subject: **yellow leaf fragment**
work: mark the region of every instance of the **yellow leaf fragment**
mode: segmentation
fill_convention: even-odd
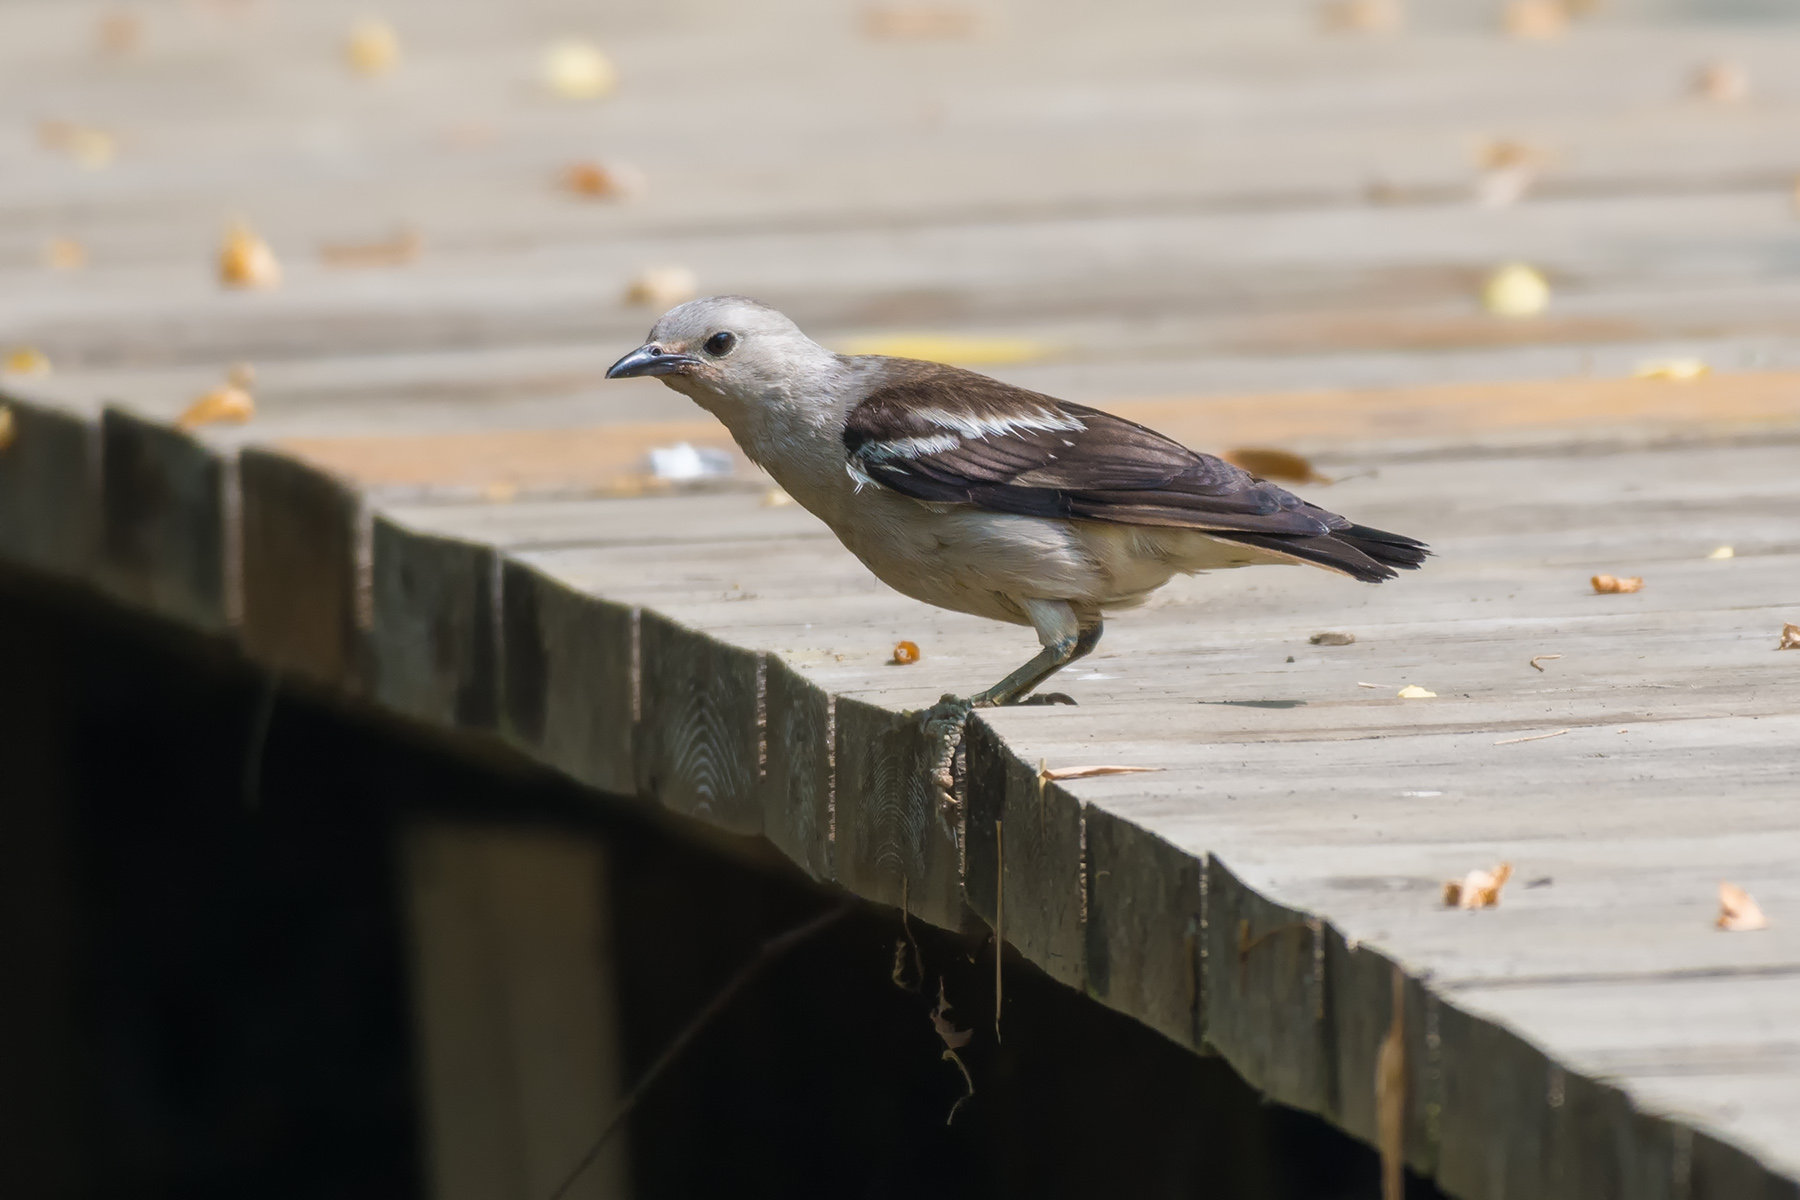
[[[1741,64],[1726,60],[1706,64],[1697,70],[1693,78],[1692,91],[1699,98],[1713,103],[1730,104],[1740,103],[1748,98],[1750,89],[1748,73]]]
[[[622,200],[634,198],[642,194],[646,186],[645,176],[635,168],[623,163],[604,163],[585,161],[569,165],[560,176],[561,186],[570,192],[585,197],[614,200]]]
[[[176,419],[177,428],[189,430],[211,423],[246,423],[254,414],[254,401],[249,390],[254,381],[254,371],[246,364],[238,364],[229,371],[226,384],[201,395]]]
[[[871,7],[865,10],[862,23],[865,34],[871,38],[889,40],[930,40],[963,38],[975,35],[980,25],[978,14],[971,9],[959,6],[916,4],[898,4]]]
[[[557,41],[548,47],[544,53],[541,65],[542,78],[548,89],[557,96],[573,100],[595,99],[608,94],[616,87],[616,73],[610,61],[596,45],[583,39],[570,38]]]
[[[1721,882],[1719,889],[1720,910],[1715,922],[1717,928],[1731,932],[1745,932],[1766,929],[1770,923],[1752,897],[1742,888],[1729,882]]]
[[[46,266],[54,270],[78,270],[87,264],[87,252],[82,243],[68,237],[56,237],[45,244],[43,259]]]
[[[1285,482],[1328,484],[1334,480],[1318,472],[1310,460],[1298,454],[1278,449],[1249,447],[1228,450],[1220,456],[1226,461],[1261,478]]]
[[[1800,624],[1790,623],[1784,623],[1777,649],[1782,650],[1800,650]]]
[[[1501,891],[1513,871],[1510,862],[1502,862],[1491,870],[1471,870],[1463,879],[1446,881],[1443,887],[1443,899],[1446,906],[1470,910],[1498,906]]]
[[[1404,1200],[1404,1149],[1407,1109],[1408,1075],[1405,1048],[1404,1010],[1404,975],[1396,964],[1392,969],[1390,1025],[1378,1048],[1374,1082],[1378,1147],[1381,1163],[1383,1200]]]
[[[1149,766],[1107,765],[1089,765],[1059,768],[1040,768],[1040,777],[1046,781],[1058,781],[1125,774],[1161,772],[1166,768]]]
[[[629,284],[624,298],[627,305],[663,308],[672,307],[695,297],[698,291],[698,282],[694,273],[686,267],[669,266],[647,269],[636,276]]]
[[[1538,40],[1556,38],[1566,32],[1569,12],[1559,0],[1510,0],[1503,12],[1503,29],[1512,37]]]
[[[891,660],[894,665],[909,665],[919,662],[922,656],[919,646],[912,641],[904,640],[899,642],[894,646]]]
[[[1551,294],[1549,284],[1541,273],[1527,264],[1513,263],[1499,268],[1488,277],[1483,286],[1481,297],[1484,308],[1493,315],[1511,318],[1521,318],[1539,315],[1547,308]]]
[[[1708,560],[1723,560],[1735,558],[1735,551],[1733,547],[1729,545],[1724,545],[1716,548],[1707,555]]]
[[[320,247],[320,258],[326,265],[344,268],[368,268],[401,266],[414,262],[422,248],[422,240],[415,230],[408,228],[383,241],[359,243],[328,243]]]
[[[1398,30],[1404,24],[1404,12],[1400,0],[1328,0],[1319,8],[1319,18],[1322,27],[1329,32],[1346,33],[1386,33]]]
[[[1417,685],[1408,685],[1398,690],[1397,697],[1405,699],[1436,698],[1436,693]]]
[[[282,276],[280,264],[269,245],[248,226],[238,223],[228,230],[219,254],[218,267],[221,282],[228,287],[243,289],[270,289],[279,286]]]
[[[1618,577],[1608,574],[1598,574],[1591,577],[1590,581],[1593,591],[1597,594],[1627,594],[1641,591],[1644,580],[1640,577]]]
[[[357,73],[370,78],[388,73],[398,64],[401,49],[397,33],[387,21],[376,17],[366,17],[354,22],[347,36],[344,49],[347,63]]]
[[[39,126],[39,142],[46,148],[66,153],[85,169],[98,170],[112,162],[116,149],[116,141],[111,134],[97,128],[66,121],[44,121]]]
[[[1338,631],[1324,631],[1310,636],[1309,643],[1315,645],[1340,646],[1354,644],[1356,640],[1354,633]]]
[[[1662,380],[1672,382],[1689,382],[1710,375],[1710,366],[1699,358],[1672,358],[1645,361],[1639,364],[1633,373],[1633,378]]]
[[[878,355],[966,366],[1019,364],[1049,357],[1050,348],[1042,343],[1027,339],[970,337],[933,334],[891,334],[849,339],[837,346],[842,353],[852,355]]]
[[[41,377],[49,375],[52,369],[51,361],[44,353],[33,347],[19,347],[8,353],[2,365],[4,372],[8,374],[30,377]]]

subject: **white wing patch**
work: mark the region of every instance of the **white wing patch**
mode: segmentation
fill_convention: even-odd
[[[930,435],[866,442],[856,450],[856,457],[875,462],[880,462],[900,458],[911,459],[955,449],[960,443],[959,437],[952,433]]]
[[[936,408],[921,408],[913,411],[917,417],[942,429],[953,430],[967,437],[982,439],[991,436],[1006,436],[1018,430],[1075,432],[1085,431],[1086,426],[1076,418],[1041,409],[1037,409],[1002,415],[991,415],[957,412]],[[908,441],[925,439],[904,439]]]

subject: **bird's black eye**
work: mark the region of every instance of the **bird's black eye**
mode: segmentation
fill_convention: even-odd
[[[722,357],[730,353],[736,346],[738,339],[734,333],[727,331],[720,331],[710,336],[704,344],[704,351],[714,357]]]

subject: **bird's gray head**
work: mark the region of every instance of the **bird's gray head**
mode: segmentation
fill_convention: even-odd
[[[646,343],[617,361],[608,371],[608,378],[655,376],[711,408],[717,400],[753,407],[792,398],[800,391],[794,384],[815,382],[841,360],[809,338],[785,315],[756,301],[739,296],[715,296],[690,301],[667,312],[655,324]]]

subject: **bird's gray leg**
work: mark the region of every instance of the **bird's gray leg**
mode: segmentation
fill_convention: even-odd
[[[1019,703],[1044,681],[1068,664],[1090,652],[1099,641],[1103,626],[1099,621],[1084,629],[1069,602],[1021,598],[1019,602],[1037,630],[1043,647],[1039,654],[996,684],[971,698],[973,707],[992,707]],[[1073,699],[1059,693],[1043,698],[1043,702],[1074,704]]]

